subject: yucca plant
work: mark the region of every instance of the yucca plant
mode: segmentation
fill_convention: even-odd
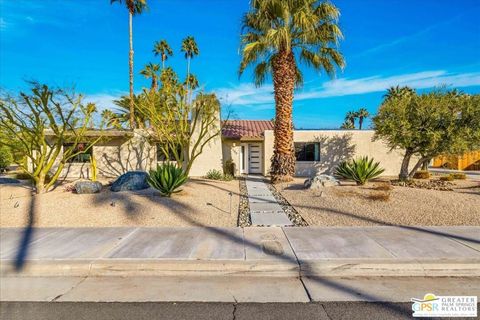
[[[157,189],[161,194],[163,196],[170,197],[172,193],[176,193],[182,191],[178,188],[182,185],[187,181],[188,177],[186,173],[180,168],[173,164],[168,163],[161,165],[157,165],[156,170],[150,170],[149,175],[147,179],[148,184],[153,188]]]
[[[360,158],[349,161],[344,161],[336,168],[335,175],[339,177],[355,181],[358,185],[363,185],[373,178],[377,177],[383,173],[384,169],[380,167],[379,161],[374,163],[374,158],[370,159],[366,156]]]

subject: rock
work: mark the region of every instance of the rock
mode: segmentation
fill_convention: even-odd
[[[318,189],[326,187],[335,186],[339,185],[340,184],[338,180],[334,177],[329,175],[321,174],[308,179],[304,181],[304,187],[308,189]]]
[[[100,182],[96,181],[79,181],[75,183],[75,189],[76,193],[81,194],[89,194],[98,193],[100,192],[102,188],[102,184]]]
[[[118,178],[112,185],[110,189],[114,192],[123,191],[130,191],[141,190],[149,188],[149,183],[148,185],[147,180],[148,174],[143,171],[129,171]]]

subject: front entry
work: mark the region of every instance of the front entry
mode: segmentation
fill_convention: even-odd
[[[257,143],[253,144],[254,143],[250,143],[249,145],[248,143],[248,173],[255,174],[261,174],[262,172],[262,151],[261,144]]]

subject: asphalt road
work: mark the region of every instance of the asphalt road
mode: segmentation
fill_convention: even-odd
[[[158,319],[165,320],[185,320],[189,319],[202,320],[230,319],[235,320],[252,320],[256,319],[269,320],[295,320],[299,319],[306,320],[313,319],[317,320],[363,319],[379,319],[383,320],[396,319],[411,319],[411,303],[368,303],[364,302],[314,303],[241,303],[237,304],[223,303],[127,303],[35,302],[0,302],[0,320],[54,320],[58,319],[81,320],[150,320]]]

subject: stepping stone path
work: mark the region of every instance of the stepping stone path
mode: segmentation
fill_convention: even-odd
[[[248,176],[246,179],[246,183],[252,226],[291,226],[293,225],[286,214],[269,189],[267,185],[263,180],[263,177],[257,176]]]

